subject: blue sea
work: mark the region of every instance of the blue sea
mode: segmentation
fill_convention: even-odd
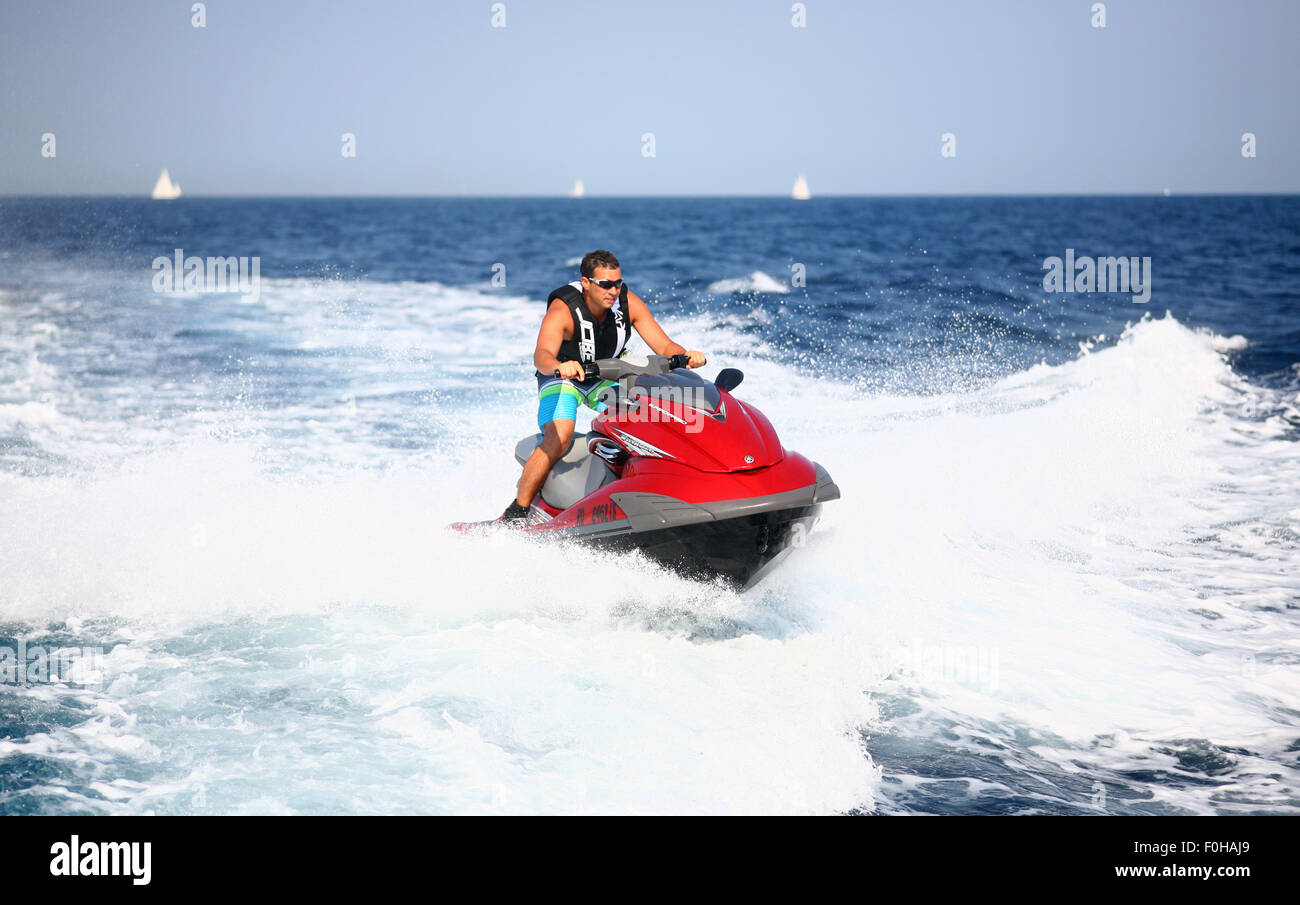
[[[1162,197],[543,199],[0,198],[0,814],[554,813],[1300,814],[1300,197]],[[737,394],[767,413],[786,445],[824,464],[843,491],[804,546],[748,593],[681,578],[637,557],[446,532],[447,522],[495,517],[514,494],[513,442],[536,429],[531,357],[547,292],[577,277],[580,256],[606,247],[673,339],[747,375]],[[1148,292],[1046,292],[1047,260],[1149,258]],[[183,256],[246,258],[259,268],[249,291],[158,282],[178,248]]]

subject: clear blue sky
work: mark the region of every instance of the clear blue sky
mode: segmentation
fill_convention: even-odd
[[[289,3],[209,0],[206,29],[191,27],[191,2],[0,2],[0,194],[145,194],[164,165],[189,194],[428,195],[559,195],[581,176],[591,195],[785,194],[801,170],[816,194],[1188,192],[1300,192],[1300,3],[1289,0],[1115,0],[1106,4],[1107,28],[1090,26],[1092,0],[882,2],[806,0],[807,28],[793,28],[788,0],[611,2],[506,0],[506,28],[492,28],[492,0],[446,0]],[[1241,157],[1241,133],[1256,133],[1258,157]],[[340,156],[340,135],[357,135],[357,158]],[[41,134],[55,133],[57,158],[41,157]],[[957,157],[939,155],[944,132],[957,135]],[[656,157],[641,156],[644,132],[654,132]]]

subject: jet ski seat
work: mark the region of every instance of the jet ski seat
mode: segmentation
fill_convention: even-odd
[[[559,509],[567,508],[601,487],[618,478],[601,457],[589,454],[587,444],[589,434],[575,432],[572,445],[563,457],[555,463],[541,491],[541,495],[548,504]],[[520,440],[515,449],[515,458],[522,467],[543,439],[543,434],[538,433]]]

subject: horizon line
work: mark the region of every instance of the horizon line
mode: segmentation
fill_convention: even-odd
[[[37,198],[90,199],[88,198],[182,201],[186,199],[292,200],[376,200],[563,200],[578,203],[594,200],[780,199],[800,203],[822,199],[877,198],[1096,198],[1196,197],[1286,197],[1300,195],[1300,189],[1284,190],[1221,191],[1217,190],[1178,192],[1161,189],[1148,192],[969,192],[823,193],[804,199],[796,199],[787,194],[750,194],[738,193],[716,194],[598,194],[575,198],[565,194],[213,194],[184,194],[174,199],[152,199],[149,194],[96,192],[92,193],[38,193],[34,192],[0,193],[0,199]]]

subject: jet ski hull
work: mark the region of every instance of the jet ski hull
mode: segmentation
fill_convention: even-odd
[[[683,577],[706,580],[720,578],[741,590],[754,586],[793,549],[801,545],[820,517],[821,503],[806,506],[726,519],[634,532],[629,530],[582,536],[582,542],[595,548],[620,552],[637,551]]]
[[[839,490],[823,467],[796,453],[787,452],[779,464],[747,473],[695,475],[676,463],[636,461],[635,468],[563,510],[550,511],[534,506],[545,521],[524,530],[530,533],[564,536],[598,548],[621,551],[638,550],[668,568],[691,578],[721,577],[740,588],[752,587],[791,549],[801,546],[818,520],[823,503],[839,498]]]

